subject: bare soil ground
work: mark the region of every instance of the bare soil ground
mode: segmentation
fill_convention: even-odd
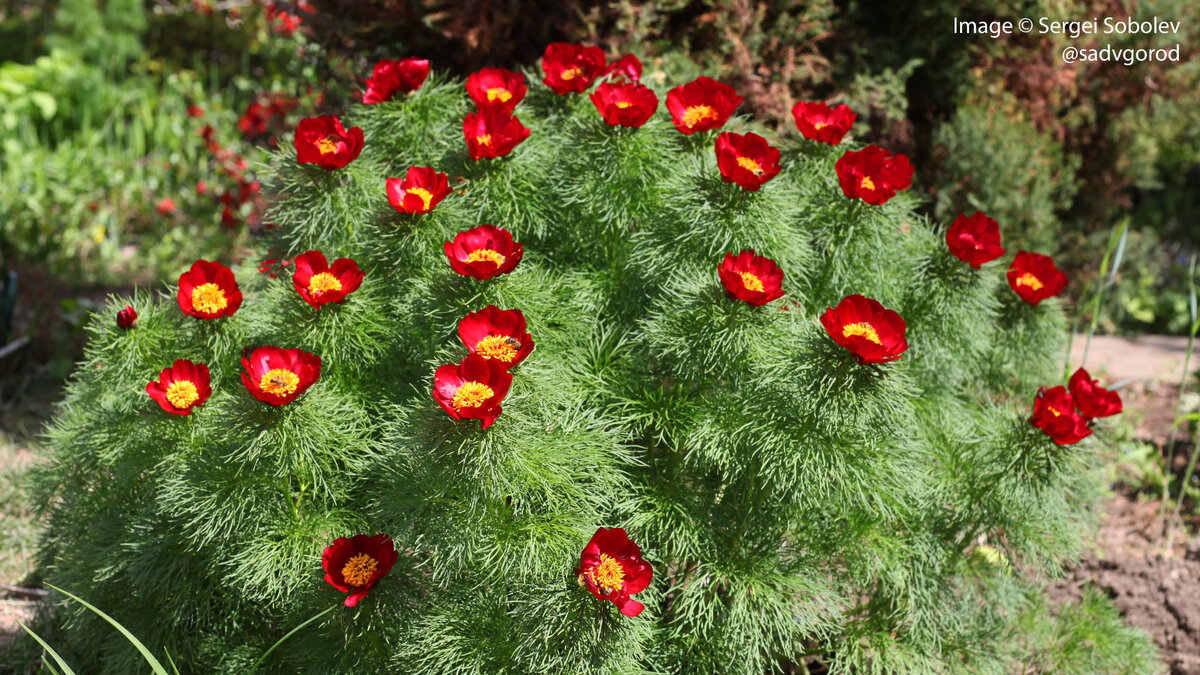
[[[1063,601],[1079,599],[1085,586],[1090,584],[1108,595],[1129,624],[1144,629],[1160,647],[1166,664],[1173,675],[1200,675],[1200,536],[1200,518],[1195,515],[1197,505],[1186,499],[1182,525],[1174,530],[1170,550],[1165,549],[1160,477],[1145,475],[1145,463],[1127,459],[1115,465],[1114,496],[1106,501],[1106,512],[1093,548],[1050,591],[1052,597]],[[1113,341],[1101,347],[1115,358],[1130,357],[1092,370],[1093,375],[1102,370],[1109,381],[1133,377],[1140,380],[1122,389],[1128,419],[1134,424],[1134,439],[1157,448],[1154,460],[1160,463],[1169,440],[1178,389],[1170,383],[1148,380],[1146,374],[1156,372],[1145,364],[1171,364],[1178,376],[1181,359],[1160,351],[1146,355],[1139,345]],[[1181,481],[1192,446],[1183,432],[1175,447],[1171,471]],[[1102,363],[1093,350],[1088,363]],[[1170,374],[1158,371],[1163,380]]]

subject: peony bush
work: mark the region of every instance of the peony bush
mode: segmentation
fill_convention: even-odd
[[[834,672],[1006,672],[1054,651],[1061,631],[1092,630],[1083,672],[1153,669],[1151,649],[1115,621],[1101,598],[1057,618],[1045,615],[1041,583],[1085,542],[1101,485],[1095,442],[1120,400],[1083,371],[1062,387],[1064,278],[1047,256],[1003,250],[1002,225],[977,213],[946,226],[915,216],[912,167],[904,156],[854,142],[852,110],[805,102],[794,108],[798,132],[777,138],[735,113],[741,100],[731,87],[706,77],[662,91],[644,82],[635,56],[609,64],[599,48],[553,43],[536,73],[488,68],[460,82],[415,59],[380,62],[355,109],[305,120],[261,172],[273,204],[259,262],[199,261],[167,292],[122,297],[92,323],[90,343],[50,431],[54,462],[39,477],[39,500],[49,526],[40,558],[47,579],[104,609],[185,673],[244,672],[293,628],[317,616],[270,653],[263,667],[280,673],[428,673],[801,672],[819,662]],[[88,673],[135,673],[141,657],[87,610],[64,605],[49,620],[64,626],[62,653]]]

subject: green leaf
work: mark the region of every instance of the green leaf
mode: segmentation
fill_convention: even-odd
[[[1116,275],[1119,269],[1126,247],[1129,229],[1129,221],[1127,217],[1119,226],[1119,241],[1112,266],[1105,284],[1110,286],[1115,280]]]
[[[168,675],[167,671],[148,649],[131,633],[114,619],[91,604],[72,594],[48,583],[45,585],[75,600],[102,618],[117,629],[142,655],[156,675]]]
[[[42,638],[35,633],[22,622],[17,620],[18,625],[36,641],[50,655],[63,671],[64,675],[75,675],[74,672],[66,663],[57,652],[50,647]],[[48,662],[45,662],[46,667],[52,670]]]
[[[306,626],[334,610],[338,607],[336,605],[326,609],[295,627],[276,642],[251,666],[250,671],[255,671],[272,652],[291,636]]]
[[[55,98],[51,95],[45,92],[38,92],[36,91],[29,94],[29,98],[32,103],[39,108],[43,119],[46,120],[53,118],[57,111],[57,106]]]

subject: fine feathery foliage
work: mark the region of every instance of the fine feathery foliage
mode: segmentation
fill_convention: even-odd
[[[168,654],[184,673],[244,673],[291,630],[336,604],[267,655],[261,667],[279,673],[763,673],[787,670],[814,656],[838,672],[1007,672],[1034,661],[1060,672],[1122,671],[1139,654],[1141,672],[1153,671],[1153,651],[1123,628],[1099,598],[1050,620],[1037,581],[1077,551],[1091,524],[1100,484],[1093,438],[1063,446],[1029,423],[1036,390],[1057,382],[1067,329],[1057,298],[1029,305],[1004,280],[1010,256],[975,269],[947,250],[945,227],[914,216],[915,196],[903,191],[880,206],[844,197],[834,165],[846,148],[792,137],[774,138],[782,171],[755,192],[724,180],[713,150],[718,131],[681,135],[662,107],[641,127],[608,126],[586,94],[555,94],[529,72],[527,95],[514,112],[533,133],[506,156],[472,161],[467,155],[461,120],[474,109],[462,82],[433,73],[415,93],[345,112],[341,122],[364,132],[361,155],[336,171],[299,163],[293,147],[280,148],[261,171],[275,200],[261,258],[234,269],[245,300],[232,316],[208,320],[181,313],[173,288],[117,299],[93,320],[87,349],[48,434],[54,462],[39,475],[38,498],[48,526],[41,557],[44,576],[110,614],[156,654]],[[458,321],[490,305],[523,311],[536,349],[517,367],[495,423],[453,419],[431,396],[436,369],[464,358]],[[654,571],[640,616],[626,616],[580,586],[580,553],[598,527],[625,529]],[[873,298],[906,319],[908,350],[889,363],[861,363],[828,335],[817,317],[852,293]],[[63,627],[55,647],[77,670],[124,674],[145,667],[140,655],[96,615],[66,604],[49,617]],[[339,537],[390,535],[397,560],[355,606],[322,577],[322,551]],[[320,377],[298,399],[276,407],[243,386],[238,360],[265,345],[320,355]],[[454,271],[442,245],[481,223],[506,229],[525,251],[513,272],[482,281]],[[355,261],[364,277],[342,303],[310,304],[293,286],[294,258],[309,250]],[[784,296],[759,306],[725,295],[717,273],[725,254],[751,249],[776,261]],[[208,365],[212,394],[188,414],[167,414],[145,386],[179,358]],[[390,207],[385,182],[417,165],[449,174],[452,192],[426,214],[408,215]],[[113,318],[128,302],[138,311],[136,327],[123,329]],[[741,131],[753,122],[735,116],[724,130]]]

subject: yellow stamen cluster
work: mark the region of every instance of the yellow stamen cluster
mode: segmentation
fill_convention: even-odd
[[[431,207],[432,194],[426,189],[418,187],[407,188],[406,193],[418,196],[423,201],[423,210],[428,211]]]
[[[1041,289],[1045,286],[1038,278],[1031,273],[1026,272],[1015,279],[1015,286],[1026,286],[1035,292]]]
[[[615,103],[616,107],[619,109],[625,109],[631,107],[633,103],[626,101],[620,101]]]
[[[762,175],[763,171],[757,161],[747,157],[738,157],[737,162],[739,166],[758,175]]]
[[[876,188],[874,181],[870,177],[862,176],[860,183],[861,189],[866,190],[875,190]]]
[[[1054,408],[1055,407],[1047,406],[1047,410],[1055,417],[1057,417],[1061,416],[1061,412]]]
[[[183,410],[187,408],[199,398],[197,387],[191,380],[176,380],[169,385],[165,394],[166,399],[177,409]]]
[[[338,149],[338,143],[334,138],[325,137],[316,142],[319,152],[323,155],[336,153]]]
[[[492,138],[491,134],[485,134],[476,137],[477,143],[482,146],[491,146]]]
[[[590,572],[592,581],[602,593],[606,595],[623,587],[625,578],[625,572],[618,560],[607,554],[601,554],[599,564]]]
[[[487,100],[490,102],[498,101],[502,103],[506,102],[512,98],[512,93],[503,88],[489,88],[486,92]]]
[[[260,380],[260,387],[263,391],[276,396],[284,396],[289,395],[297,389],[299,382],[299,376],[291,370],[277,368],[269,371],[263,374]]]
[[[813,125],[814,129],[819,131],[820,130],[830,125],[827,124],[829,123],[819,122]]]
[[[496,359],[508,363],[514,362],[521,344],[515,338],[504,336],[493,336],[489,335],[478,342],[475,348],[476,353],[488,359]]]
[[[314,296],[319,296],[330,291],[340,291],[343,287],[338,278],[329,272],[322,272],[311,277],[308,286],[309,293]]]
[[[196,287],[192,290],[192,304],[194,309],[205,314],[214,314],[218,313],[227,307],[228,303],[225,293],[217,284],[209,282]]]
[[[701,105],[697,106],[690,106],[685,111],[682,122],[685,127],[692,128],[704,121],[713,120],[718,118],[716,111],[711,107],[707,105]]]
[[[573,67],[562,71],[561,75],[561,79],[565,81],[570,81],[574,79],[583,73],[578,67]]]
[[[474,381],[469,381],[462,384],[453,396],[451,403],[456,409],[461,411],[464,408],[477,408],[494,396],[494,390],[482,383]]]
[[[764,285],[761,279],[756,275],[752,273],[743,271],[738,273],[741,278],[744,288],[751,291],[762,292],[764,289]]]
[[[475,262],[486,261],[493,262],[498,267],[504,264],[506,257],[495,250],[489,249],[477,249],[470,252],[465,262]]]
[[[877,332],[869,323],[863,322],[848,324],[843,327],[843,336],[847,338],[851,336],[860,336],[878,345],[882,344]]]
[[[378,566],[378,561],[364,553],[359,553],[349,559],[343,568],[342,575],[346,584],[356,587],[362,587],[369,583]]]

